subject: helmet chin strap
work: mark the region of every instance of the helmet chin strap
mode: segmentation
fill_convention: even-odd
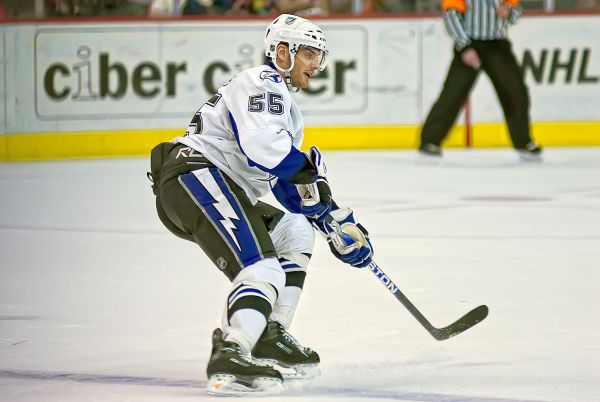
[[[291,81],[291,75],[290,73],[294,66],[295,62],[295,54],[288,50],[288,54],[290,55],[291,64],[289,68],[285,69],[281,67],[277,64],[277,57],[273,56],[271,60],[276,68],[283,73],[284,73],[286,85],[290,92],[298,92],[300,88],[294,87]]]

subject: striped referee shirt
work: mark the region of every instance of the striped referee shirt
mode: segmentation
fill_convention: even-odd
[[[505,38],[507,34],[507,29],[509,24],[514,24],[521,15],[521,9],[519,0],[505,0],[504,2],[510,7],[510,11],[508,19],[500,18],[496,16],[495,7],[500,4],[500,0],[442,0],[441,5],[444,15],[444,24],[449,34],[454,41],[457,50],[461,50],[469,45],[472,40],[492,40]]]

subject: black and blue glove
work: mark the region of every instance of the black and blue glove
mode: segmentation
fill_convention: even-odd
[[[276,198],[289,212],[303,214],[310,220],[322,223],[333,207],[333,202],[330,188],[325,176],[326,172],[326,168],[319,151],[316,147],[312,147],[309,153],[304,154],[306,158],[304,167],[298,172],[291,177],[285,179],[279,178],[271,188],[273,193]]]
[[[337,258],[353,267],[362,268],[370,264],[373,259],[374,251],[368,235],[368,231],[361,224],[356,222],[353,211],[347,208],[341,208],[333,211],[321,222],[310,221],[316,228],[327,236],[328,243],[333,254]]]

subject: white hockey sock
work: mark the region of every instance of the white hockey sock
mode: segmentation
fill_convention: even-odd
[[[298,287],[294,286],[286,286],[281,291],[271,314],[269,318],[280,323],[287,330],[290,326],[299,301],[302,290]]]
[[[232,284],[232,290],[227,299],[222,320],[222,330],[225,335],[224,339],[237,343],[244,352],[248,353],[252,350],[265,328],[267,319],[270,315],[279,290],[285,286],[285,275],[277,259],[272,256],[244,268],[235,278]]]
[[[235,312],[230,319],[230,325],[224,327],[223,331],[225,335],[224,339],[238,344],[244,353],[248,353],[251,351],[263,332],[266,326],[266,320],[263,314],[253,309],[243,309]]]

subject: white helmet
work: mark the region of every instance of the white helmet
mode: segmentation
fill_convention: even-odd
[[[322,30],[315,24],[304,18],[288,14],[282,14],[269,24],[266,30],[264,42],[265,42],[265,55],[270,58],[276,67],[285,72],[290,72],[294,65],[295,55],[301,46],[309,46],[321,50],[320,71],[324,70],[327,64],[327,57],[328,53],[325,36]],[[291,66],[287,69],[280,68],[276,62],[276,53],[277,45],[283,42],[288,44],[291,58]]]

